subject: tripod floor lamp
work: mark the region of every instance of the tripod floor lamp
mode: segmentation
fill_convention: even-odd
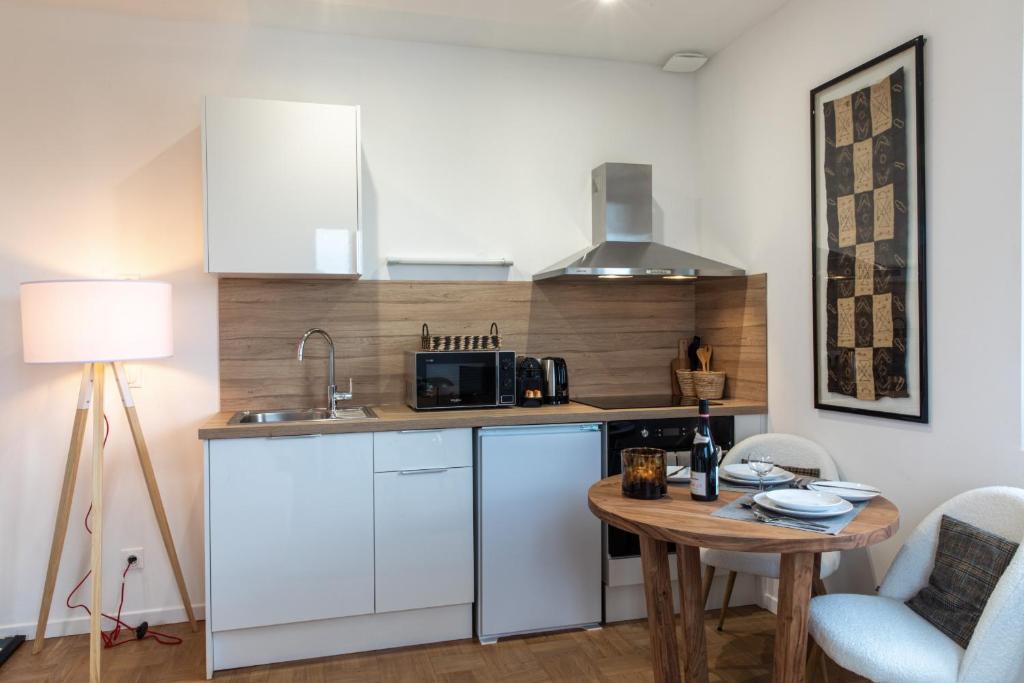
[[[33,648],[34,653],[41,651],[67,529],[82,445],[91,406],[92,410],[92,495],[90,665],[90,682],[99,683],[101,655],[101,593],[103,496],[104,384],[107,365],[112,367],[156,519],[192,631],[196,631],[197,626],[145,440],[122,362],[167,357],[172,354],[171,289],[168,283],[133,280],[68,280],[24,283],[20,286],[24,361],[28,363],[83,363],[78,403],[74,419]]]

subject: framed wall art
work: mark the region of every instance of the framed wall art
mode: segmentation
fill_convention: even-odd
[[[925,38],[921,36],[811,90],[812,245],[815,408],[919,422],[928,422],[925,260],[925,167],[923,82]]]

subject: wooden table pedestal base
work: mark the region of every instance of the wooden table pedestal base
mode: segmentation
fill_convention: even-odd
[[[680,592],[680,616],[682,623],[683,657],[680,663],[673,609],[672,592],[667,543],[641,535],[640,544],[655,682],[661,683],[678,683],[681,677],[687,683],[704,683],[708,682],[707,651],[704,629],[704,608],[699,547],[677,545],[677,557]],[[816,553],[782,553],[775,643],[773,682],[778,683],[804,683],[807,649],[807,621]]]

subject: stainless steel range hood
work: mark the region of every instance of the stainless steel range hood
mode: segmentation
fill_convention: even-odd
[[[692,279],[698,277],[742,276],[745,270],[664,245],[653,241],[652,194],[652,166],[643,164],[605,163],[592,171],[592,217],[593,245],[533,275],[533,280],[598,278],[605,279]]]

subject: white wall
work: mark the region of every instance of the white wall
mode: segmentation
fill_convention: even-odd
[[[77,389],[77,368],[22,364],[17,283],[39,278],[133,274],[172,281],[175,287],[176,355],[169,361],[146,364],[136,397],[194,602],[202,602],[201,450],[195,429],[218,408],[216,281],[202,272],[200,102],[205,93],[363,105],[368,257],[374,275],[388,276],[379,265],[387,255],[513,257],[517,266],[508,277],[521,279],[589,242],[589,170],[605,160],[653,163],[661,218],[673,226],[667,240],[683,247],[694,237],[693,79],[640,65],[215,25],[157,21],[2,3],[0,7],[0,334],[0,633],[33,633]],[[180,620],[177,598],[116,396],[106,404],[112,427],[106,462],[105,605],[114,606],[122,547],[145,546],[147,567],[129,581],[129,610],[171,609],[156,620]],[[52,618],[63,633],[64,596],[87,566],[88,542],[81,522],[88,503],[89,448],[86,444]]]
[[[865,566],[869,560],[879,580],[907,534],[933,506],[961,491],[990,484],[1024,485],[1024,455],[1021,451],[1021,186],[1022,6],[1019,0],[992,0],[982,3],[953,0],[794,0],[717,55],[699,73],[697,91],[700,147],[700,245],[708,256],[745,265],[750,271],[767,272],[770,428],[805,435],[826,445],[848,478],[878,484],[902,510],[902,528],[898,536],[866,553],[847,553],[844,572],[832,587],[872,589]],[[929,345],[931,421],[925,426],[814,410],[811,325],[809,90],[920,33],[925,35]]]

